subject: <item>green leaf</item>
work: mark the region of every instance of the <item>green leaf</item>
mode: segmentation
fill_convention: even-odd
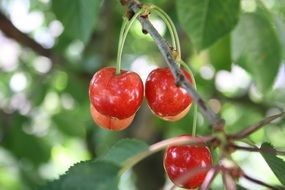
[[[133,156],[134,156],[147,149],[148,147],[148,145],[141,141],[134,139],[125,139],[121,140],[114,145],[112,147],[107,154],[102,157],[103,161],[104,160],[110,161],[118,165],[123,165],[123,164],[125,161]]]
[[[265,160],[273,172],[281,183],[285,186],[285,164],[284,160],[283,160],[279,158],[275,155],[271,153],[261,152],[262,155]],[[274,149],[274,148],[271,144],[267,143],[264,143],[261,146],[261,150],[262,148],[269,149],[267,148]]]
[[[82,162],[77,164],[73,166],[63,175],[57,180],[53,181],[42,187],[38,190],[98,190],[118,190],[118,185],[119,179],[118,172],[120,168],[112,163],[105,161],[100,160],[96,161],[92,161]]]
[[[212,46],[210,47],[209,52],[211,62],[216,70],[226,70],[230,71],[231,69],[232,60],[231,59],[230,38],[229,34],[218,41]]]
[[[246,13],[241,16],[240,21],[237,27],[234,31],[232,37],[232,53],[234,61],[238,64],[246,69],[251,73],[253,78],[256,83],[258,89],[264,92],[271,89],[273,83],[275,78],[278,71],[279,65],[281,61],[281,56],[280,45],[277,38],[276,34],[271,24],[268,19],[261,15],[256,13]]]
[[[237,24],[240,10],[240,0],[177,0],[177,7],[178,17],[182,25],[187,33],[191,38],[194,44],[197,48],[199,50],[206,48],[225,35],[231,31],[234,27]]]
[[[63,23],[64,27],[64,33],[70,37],[74,39],[79,39],[83,41],[83,42],[87,42],[89,40],[96,22],[98,14],[99,7],[101,3],[100,2],[102,1],[96,0],[71,0],[73,1],[67,0],[52,0],[52,8],[57,18]]]

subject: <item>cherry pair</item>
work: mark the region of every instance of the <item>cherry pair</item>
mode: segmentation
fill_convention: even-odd
[[[119,74],[116,74],[116,68],[106,67],[95,73],[90,83],[89,90],[89,96],[91,104],[91,114],[93,119],[100,127],[112,130],[122,130],[129,126],[133,119],[143,100],[144,92],[144,88],[143,83],[138,74],[130,71],[123,71]],[[179,120],[181,118],[186,115],[190,108],[192,102],[191,98],[184,89],[176,86],[174,78],[169,69],[170,68],[159,68],[152,71],[147,78],[146,82],[145,93],[148,104],[152,111],[159,117],[166,120],[173,121]],[[182,70],[187,79],[192,84],[192,77],[184,70]]]

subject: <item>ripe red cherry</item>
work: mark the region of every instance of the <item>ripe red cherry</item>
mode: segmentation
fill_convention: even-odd
[[[99,126],[106,129],[118,131],[118,130],[122,130],[126,128],[130,125],[134,118],[135,114],[127,118],[123,119],[119,119],[114,117],[106,116],[100,113],[96,110],[92,104],[90,106],[91,115],[93,119],[98,125]]]
[[[176,185],[183,188],[189,189],[193,189],[199,187],[203,182],[208,170],[203,170],[199,171],[198,168],[206,168],[211,167],[212,163],[211,153],[207,147],[203,145],[183,145],[179,146],[172,146],[168,147],[165,153],[164,158],[164,167],[167,174],[171,181]],[[191,170],[194,172],[191,176]],[[187,174],[190,175],[187,179]]]
[[[175,121],[180,119],[186,115],[189,110],[191,106],[192,100],[191,96],[186,92],[186,90],[181,87],[176,87],[175,80],[169,68],[159,68],[154,70],[148,75],[145,86],[145,93],[148,104],[152,111],[159,117],[165,120],[171,121]],[[188,81],[192,84],[192,79],[189,73],[182,69],[183,73]]]
[[[143,100],[144,90],[143,83],[139,75],[133,72],[127,71],[122,71],[117,76],[115,68],[107,67],[102,69],[95,73],[90,83],[89,88],[89,97],[91,104],[94,108],[93,115],[92,113],[94,119],[96,115],[100,114],[98,117],[102,118],[102,116],[112,118],[112,121],[122,120],[133,117],[137,111],[141,104]],[[100,126],[104,127],[107,125],[102,125]]]

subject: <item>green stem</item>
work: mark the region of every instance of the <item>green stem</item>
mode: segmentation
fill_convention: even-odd
[[[116,74],[120,74],[121,66],[121,58],[122,52],[121,54],[122,50],[122,40],[125,30],[126,27],[129,21],[124,17],[123,16],[123,21],[120,32],[119,40],[118,45],[117,60]]]
[[[194,104],[194,114],[193,119],[192,134],[194,136],[196,136],[197,126],[198,109],[198,108],[197,104]],[[193,83],[194,89],[197,90],[196,82],[193,74],[191,70],[187,64],[182,60],[178,60],[179,62],[177,63],[181,64],[184,68],[185,67],[187,71],[190,75],[192,79]]]
[[[118,49],[117,60],[116,74],[120,74],[121,68],[121,63],[122,55],[124,44],[126,40],[127,35],[132,25],[138,16],[144,11],[145,11],[144,9],[140,9],[129,21],[125,18],[124,19],[120,33],[120,37]]]
[[[192,135],[195,136],[196,136],[197,126],[197,121],[198,111],[198,107],[196,103],[194,106],[194,115],[193,122]]]
[[[176,28],[173,22],[166,12],[165,12],[160,8],[154,5],[152,5],[151,8],[153,10],[161,17],[166,24],[169,30],[171,36],[172,42],[172,44],[175,50],[177,51],[178,55],[178,60],[181,59],[181,50],[179,38]]]
[[[194,76],[192,72],[189,68],[186,63],[181,60],[181,50],[179,38],[178,34],[174,24],[170,17],[169,18],[168,14],[158,7],[154,5],[152,5],[151,8],[153,10],[161,17],[166,24],[170,32],[171,37],[173,46],[177,51],[178,55],[176,60],[178,60],[178,65],[180,65],[180,63],[185,67],[190,74],[193,81],[193,85],[195,90],[197,90],[196,83]],[[196,103],[194,106],[194,114],[192,130],[192,135],[196,137],[197,125],[198,107]]]

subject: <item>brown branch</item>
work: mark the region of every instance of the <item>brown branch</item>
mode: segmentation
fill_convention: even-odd
[[[237,150],[241,150],[251,152],[259,152],[272,154],[277,155],[283,155],[283,156],[285,155],[285,151],[278,150],[271,148],[265,148],[249,147],[241,146],[233,144],[231,145],[229,145],[229,147]]]
[[[13,25],[13,24],[4,14],[0,12],[0,29],[6,36],[15,40],[24,46],[28,47],[35,51],[37,53],[43,56],[47,57],[51,57],[51,50],[44,47],[38,43],[33,39],[26,34],[22,32],[17,28]]]
[[[185,78],[185,77],[177,65],[176,61],[173,56],[171,48],[168,44],[166,40],[160,35],[149,20],[147,16],[140,16],[136,19],[141,23],[143,33],[150,34],[160,51],[162,55],[170,69],[176,81],[176,84],[182,87],[190,94],[192,98],[198,105],[200,109],[203,114],[208,120],[209,124],[216,130],[223,130],[224,125],[224,121],[215,114],[209,107],[206,103],[199,95],[190,83]],[[128,6],[129,15],[133,15],[141,9],[142,5],[139,1],[135,0],[126,0],[121,4]]]
[[[213,167],[213,168],[209,170],[201,186],[200,190],[208,190],[210,186],[210,185],[213,181],[217,175],[219,170],[218,169],[217,167]]]
[[[272,116],[270,116],[254,124],[235,134],[229,135],[228,136],[229,139],[241,139],[246,137],[258,130],[266,125],[270,123],[274,120],[278,118],[281,118],[285,116],[285,112],[283,112]]]
[[[249,181],[250,181],[254,183],[268,188],[272,190],[284,190],[284,187],[277,187],[270,185],[266,183],[264,183],[264,182],[249,176],[245,174],[242,176]]]
[[[265,114],[268,109],[272,107],[276,107],[277,109],[282,111],[283,110],[279,107],[275,105],[268,104],[263,102],[264,103],[258,103],[254,102],[250,99],[248,95],[245,95],[237,97],[228,97],[224,95],[216,90],[213,95],[212,97],[216,99],[220,100],[224,102],[235,104],[239,104],[245,106],[251,107],[262,114]]]
[[[228,190],[236,190],[237,188],[236,189],[236,184],[233,178],[229,173],[225,172],[223,174],[222,172],[222,177],[225,189]]]
[[[24,46],[29,48],[39,55],[44,56],[50,58],[52,62],[52,66],[53,66],[57,63],[61,63],[60,66],[64,65],[65,64],[61,64],[67,62],[65,58],[61,55],[54,52],[50,49],[44,47],[26,34],[21,31],[0,11],[0,29],[7,37],[12,39]],[[84,73],[82,74],[83,78],[84,78],[88,77],[88,81],[91,78]],[[67,67],[66,67],[64,69],[68,72],[73,70]],[[45,76],[41,75],[41,78]]]

